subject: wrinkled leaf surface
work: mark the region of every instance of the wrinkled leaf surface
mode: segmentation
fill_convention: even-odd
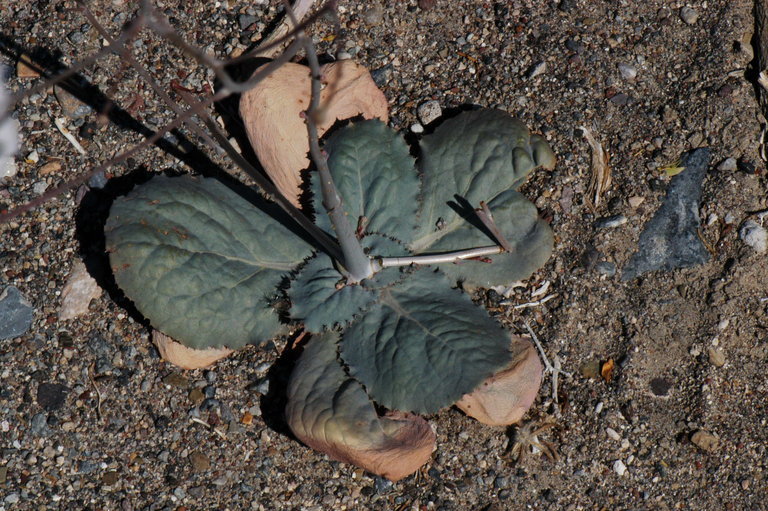
[[[502,284],[527,277],[549,257],[552,247],[552,235],[549,226],[538,218],[537,210],[522,195],[513,193],[522,183],[529,172],[539,165],[551,168],[554,164],[554,155],[545,141],[537,136],[531,136],[525,124],[501,111],[485,109],[465,112],[445,122],[423,140],[420,164],[423,182],[417,234],[408,243],[415,254],[437,253],[496,244],[475,217],[473,211],[483,201],[488,202],[496,224],[519,253],[492,257],[493,264],[471,261],[441,267],[446,273],[473,286],[488,286]]]
[[[156,328],[187,346],[196,349],[219,347],[239,348],[246,344],[268,340],[282,329],[277,314],[270,305],[278,285],[288,272],[311,253],[311,247],[272,216],[275,210],[262,201],[258,208],[217,180],[185,176],[174,178],[157,176],[116,201],[112,207],[105,231],[110,260],[117,284]]]
[[[319,253],[305,266],[292,284],[288,293],[291,304],[290,314],[293,319],[303,321],[306,329],[311,332],[318,332],[336,325],[343,325],[352,320],[354,316],[374,302],[377,294],[361,285],[345,285],[342,276],[334,266],[331,258],[325,254]]]
[[[363,383],[373,399],[387,408],[420,413],[431,413],[452,404],[464,394],[470,392],[483,380],[508,363],[510,356],[508,334],[464,293],[451,287],[451,283],[446,276],[429,268],[420,268],[397,286],[383,290],[379,302],[346,329],[341,342],[341,357],[349,367],[350,374]]]
[[[354,224],[362,216],[366,217],[365,231],[380,232],[401,240],[409,240],[414,230],[419,181],[409,149],[400,135],[378,120],[371,120],[351,124],[330,137],[324,148],[329,153],[328,164],[335,183],[344,202],[343,207]],[[321,203],[322,199],[318,174],[312,173],[312,185],[318,226],[331,232],[330,222]]]

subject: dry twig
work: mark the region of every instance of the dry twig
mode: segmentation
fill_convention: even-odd
[[[609,164],[610,156],[604,149],[591,130],[584,126],[579,127],[592,150],[591,161],[591,174],[588,189],[588,200],[594,209],[599,205],[602,195],[611,186],[611,170]]]

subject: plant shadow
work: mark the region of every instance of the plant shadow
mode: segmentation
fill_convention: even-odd
[[[260,406],[263,419],[268,428],[291,439],[298,441],[288,425],[285,414],[288,397],[287,392],[290,377],[297,362],[309,337],[311,337],[301,330],[290,336],[286,347],[269,369],[266,377],[269,382],[269,391],[261,396]]]

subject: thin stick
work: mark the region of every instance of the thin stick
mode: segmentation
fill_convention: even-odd
[[[330,218],[343,253],[343,257],[340,261],[347,273],[347,277],[350,282],[358,282],[371,276],[374,271],[371,261],[365,253],[345,212],[342,207],[342,201],[334,182],[325,156],[320,149],[317,122],[320,110],[321,74],[318,58],[314,46],[303,30],[298,30],[297,39],[303,44],[311,72],[311,101],[305,117],[309,139],[310,153],[317,169],[321,181],[322,203]],[[294,24],[299,25],[287,0],[285,4],[286,11]]]
[[[43,82],[28,89],[20,91],[11,96],[9,104],[8,116],[16,103],[26,96],[28,96],[66,80],[110,53],[116,53],[116,49],[111,45],[104,48],[92,55],[81,60],[54,77],[48,78]],[[139,14],[115,41],[115,45],[119,47],[123,45],[137,34],[143,27],[146,20],[143,15]],[[2,118],[6,118],[3,114]]]
[[[540,353],[542,359],[545,365],[544,373],[552,373],[552,399],[557,407],[558,401],[558,394],[557,390],[558,384],[558,377],[560,373],[569,378],[570,374],[561,370],[559,360],[558,358],[555,366],[552,365],[547,357],[541,344],[538,338],[530,326],[526,321],[522,321],[531,336]]]
[[[462,250],[448,253],[417,256],[395,257],[389,257],[377,258],[377,261],[381,268],[400,266],[407,266],[413,264],[422,265],[448,263],[459,262],[457,261],[498,254],[505,252],[501,246],[495,245]]]
[[[229,91],[223,90],[197,103],[195,107],[184,112],[175,119],[146,139],[126,151],[99,165],[89,172],[77,177],[5,214],[0,214],[0,223],[4,223],[21,214],[37,207],[48,201],[85,182],[94,175],[105,170],[114,165],[128,159],[150,145],[154,144],[168,132],[181,126],[186,120],[199,113],[210,104],[223,99],[230,95]],[[293,42],[280,57],[271,62],[255,73],[253,78],[257,78],[257,83],[293,57],[302,46],[297,42]]]
[[[540,300],[514,305],[513,308],[517,310],[525,308],[540,306],[549,301],[553,298],[557,296],[557,294],[552,294],[545,297]],[[500,303],[500,305],[510,305],[512,302],[505,301]]]
[[[200,419],[195,417],[191,417],[190,420],[193,422],[198,423],[204,426],[211,431],[215,433],[223,439],[226,440],[227,436],[222,432],[217,429],[210,424]]]
[[[188,43],[180,36],[175,31],[164,17],[154,10],[148,0],[143,0],[142,9],[146,8],[151,13],[147,21],[147,26],[155,31],[194,59],[212,69],[222,83],[222,89],[232,93],[244,93],[259,82],[252,77],[244,82],[235,82],[226,71],[226,67],[242,59],[243,56],[227,61],[223,61],[209,55]],[[256,53],[272,47],[280,45],[302,34],[304,27],[331,9],[330,3],[321,9],[304,23],[300,23],[296,20],[292,10],[287,5],[286,12],[295,20],[294,24],[297,28],[285,36],[258,49]]]

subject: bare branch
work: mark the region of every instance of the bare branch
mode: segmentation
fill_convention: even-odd
[[[41,83],[28,89],[21,90],[10,97],[8,116],[14,105],[24,97],[31,95],[68,79],[105,56],[114,53],[128,41],[137,35],[144,26],[146,20],[141,13],[129,23],[127,28],[122,33],[114,42],[114,45],[110,45],[103,48],[94,54],[74,64],[54,77],[49,77]]]
[[[174,30],[165,17],[152,8],[147,0],[143,0],[150,15],[147,16],[147,26],[154,30],[185,53],[204,65],[212,69],[223,85],[222,89],[232,93],[242,93],[254,87],[260,81],[252,77],[244,82],[236,82],[230,77],[225,68],[246,58],[257,56],[269,49],[277,47],[303,34],[303,28],[332,8],[330,3],[325,6],[303,23],[299,23],[288,6],[285,10],[293,17],[296,28],[285,36],[261,46],[255,50],[232,60],[224,61],[211,56],[200,49],[188,43]]]
[[[330,218],[340,244],[344,257],[339,261],[348,273],[347,277],[352,282],[358,282],[371,276],[374,271],[371,261],[365,253],[347,216],[342,207],[342,200],[335,185],[328,166],[326,157],[320,149],[317,123],[317,119],[320,109],[321,74],[319,62],[314,46],[303,30],[298,30],[297,40],[303,44],[311,72],[311,97],[310,106],[306,113],[305,117],[309,139],[310,153],[319,174],[321,183],[322,203]],[[295,25],[299,24],[286,0],[286,11]]]

